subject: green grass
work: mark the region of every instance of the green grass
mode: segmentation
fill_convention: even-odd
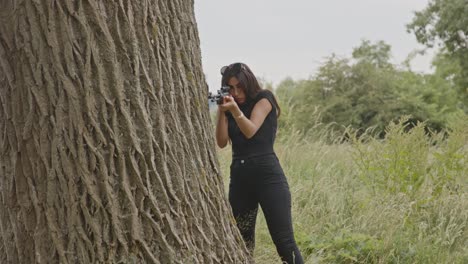
[[[403,125],[395,124],[390,126],[385,140],[371,139],[350,141],[342,144],[328,144],[319,139],[307,140],[303,138],[282,136],[274,146],[290,185],[292,196],[292,211],[296,240],[307,263],[468,263],[468,236],[467,232],[468,214],[468,121],[464,119],[454,122],[450,134],[426,135],[422,124],[406,133]],[[280,263],[262,214],[259,214],[257,221],[255,259],[257,263]],[[219,150],[219,156],[227,190],[229,178],[230,148]]]

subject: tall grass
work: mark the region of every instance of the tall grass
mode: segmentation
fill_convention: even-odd
[[[278,156],[288,179],[293,199],[292,210],[296,240],[307,263],[468,263],[468,186],[468,120],[464,116],[453,122],[451,130],[444,134],[428,134],[422,123],[408,131],[402,122],[389,125],[385,139],[361,138],[340,143],[328,144],[329,140],[314,136],[308,139],[298,134],[283,135],[275,147]],[[258,214],[257,225],[255,257],[257,263],[280,263],[262,214]],[[227,188],[229,177],[230,149],[218,151]],[[320,131],[320,135],[327,138],[327,133]]]

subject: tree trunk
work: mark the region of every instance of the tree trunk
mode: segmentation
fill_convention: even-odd
[[[199,41],[192,1],[172,0],[137,1],[61,0],[0,0],[0,263],[244,263],[249,261],[226,200],[215,149],[207,102],[207,87],[202,71]]]

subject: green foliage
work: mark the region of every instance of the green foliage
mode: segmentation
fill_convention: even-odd
[[[424,124],[419,123],[413,128],[407,132],[409,118],[400,119],[399,123],[391,123],[387,129],[386,137],[383,141],[371,138],[369,142],[365,144],[362,143],[363,137],[359,139],[354,138],[355,148],[354,159],[360,171],[359,177],[377,193],[383,191],[387,191],[394,194],[400,192],[414,196],[419,190],[426,177],[426,173],[428,168],[428,158],[430,143],[425,135]]]
[[[390,55],[390,46],[382,42],[372,44],[366,40],[354,50],[352,58],[339,58],[333,55],[320,67],[318,72],[312,79],[295,81],[287,79],[280,83],[277,88],[277,95],[291,113],[284,119],[280,121],[280,126],[289,128],[293,127],[302,133],[307,134],[316,127],[317,116],[320,116],[319,122],[325,125],[333,125],[335,130],[342,132],[350,128],[358,130],[362,133],[367,130],[373,130],[374,134],[383,137],[385,133],[384,127],[392,121],[397,121],[401,116],[412,115],[410,122],[414,126],[418,121],[426,123],[426,127],[431,130],[439,131],[446,127],[446,120],[451,116],[461,111],[457,94],[450,80],[446,79],[442,74],[426,75],[400,69],[389,62]]]
[[[422,11],[416,12],[413,21],[407,27],[410,32],[414,32],[418,41],[423,44],[429,47],[433,47],[438,43],[441,47],[441,54],[445,57],[445,61],[449,61],[457,66],[450,68],[453,78],[459,89],[460,94],[467,104],[468,100],[468,4],[466,0],[431,0],[426,8]]]
[[[452,116],[462,112],[456,90],[450,82],[438,74],[431,74],[423,75],[410,72],[400,72],[395,84],[398,90],[398,96],[402,105],[406,106],[405,111],[401,111],[401,114],[405,114],[412,115],[414,119],[421,121],[425,121],[428,128],[434,131],[439,131],[447,127],[447,121]]]
[[[320,262],[333,263],[377,263],[378,256],[382,255],[383,249],[383,244],[382,240],[373,237],[365,234],[353,233],[346,231],[339,231],[334,235],[330,235],[320,238],[313,236],[307,239],[302,238],[298,239],[298,244],[302,251],[303,257],[307,258],[312,255]]]
[[[391,194],[403,193],[415,200],[417,196],[424,201],[439,196],[443,192],[444,188],[455,192],[459,191],[460,184],[455,181],[468,173],[468,163],[466,159],[468,152],[466,144],[468,140],[468,116],[461,115],[451,121],[448,132],[429,135],[426,132],[425,123],[419,123],[408,131],[408,118],[403,118],[397,123],[392,123],[388,126],[385,139],[381,140],[363,137],[353,139],[354,153],[354,160],[358,167],[360,179],[376,193],[387,192]],[[424,194],[419,193],[424,189]]]
[[[463,191],[459,188],[464,183],[457,182],[456,179],[464,179],[468,174],[468,149],[467,145],[468,139],[468,116],[460,114],[451,118],[449,121],[449,128],[446,140],[445,138],[441,139],[436,149],[433,153],[434,159],[430,167],[431,175],[434,188],[434,193],[438,195],[442,192],[444,187],[447,187],[452,193],[457,193]]]
[[[451,117],[447,124],[447,131],[436,133],[427,132],[426,123],[421,123],[411,128],[405,118],[386,127],[387,135],[384,140],[361,135],[358,141],[345,141],[339,144],[328,143],[326,128],[318,123],[311,131],[313,140],[308,140],[295,133],[275,144],[275,149],[289,183],[292,201],[292,215],[296,240],[307,263],[466,263],[468,259],[468,179],[468,116],[460,114]],[[263,215],[259,214],[257,223],[255,257],[256,263],[280,263]],[[220,151],[221,168],[228,188],[230,159],[232,154],[228,148]]]
[[[371,64],[378,68],[390,68],[393,66],[389,62],[391,55],[391,46],[382,41],[380,41],[373,45],[369,40],[364,40],[361,45],[353,50],[352,57],[360,63]]]

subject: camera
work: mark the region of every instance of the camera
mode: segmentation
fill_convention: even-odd
[[[210,91],[207,99],[213,102],[215,102],[219,105],[223,103],[223,97],[229,95],[230,86],[223,86],[218,90],[216,95],[213,95]]]

